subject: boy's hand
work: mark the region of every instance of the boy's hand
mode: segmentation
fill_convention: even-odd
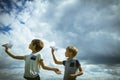
[[[7,44],[4,44],[1,46],[5,47],[5,51],[8,51],[9,47],[8,49]]]
[[[8,49],[7,44],[3,44],[2,46],[6,48],[4,49]]]
[[[55,68],[54,71],[56,74],[61,74],[61,71],[59,69]]]
[[[50,45],[51,51],[53,54],[55,50],[56,51],[59,49],[57,47],[51,46]]]
[[[71,79],[77,77],[75,74],[70,74],[69,78]]]
[[[13,45],[10,43],[5,44],[1,45],[6,48],[12,48]]]
[[[51,47],[52,51],[51,49],[52,55],[54,53],[54,49],[52,48]]]

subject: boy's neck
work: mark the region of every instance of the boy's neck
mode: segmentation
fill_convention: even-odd
[[[38,53],[36,51],[32,51],[32,54]]]
[[[69,57],[69,59],[73,59],[75,57]]]

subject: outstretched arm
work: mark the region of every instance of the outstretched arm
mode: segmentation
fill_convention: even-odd
[[[58,61],[55,56],[54,53],[54,49],[52,47],[52,56],[55,63],[56,64],[63,64],[63,62],[62,61]]]
[[[8,47],[4,45],[1,46],[5,47],[5,52],[11,57],[15,59],[24,60],[24,56],[16,56],[14,55],[10,52]]]
[[[40,60],[40,65],[41,65],[43,69],[47,70],[51,70],[58,74],[61,74],[61,71],[60,70],[56,68],[52,68],[44,65],[43,59]]]

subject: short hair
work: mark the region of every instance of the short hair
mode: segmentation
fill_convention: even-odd
[[[35,45],[35,48],[36,52],[40,51],[40,49],[41,51],[44,46],[44,44],[42,40],[38,39],[33,39],[32,42],[33,45]]]
[[[73,46],[69,46],[67,47],[68,51],[72,53],[73,57],[77,55],[78,51],[79,50],[75,47]]]

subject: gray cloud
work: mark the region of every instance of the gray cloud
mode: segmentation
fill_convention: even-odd
[[[59,5],[63,3],[61,3],[54,5],[50,6],[49,9],[52,8],[58,12],[54,12],[51,10],[47,10],[51,12],[50,17],[49,14],[45,14],[46,16],[48,15],[49,17],[48,22],[53,23],[54,29],[53,29],[58,35],[63,37],[63,41],[66,42],[62,45],[65,47],[71,44],[77,46],[81,52],[80,53],[80,57],[83,57],[80,59],[87,60],[87,62],[105,64],[120,64],[120,57],[119,53],[120,53],[119,47],[120,43],[120,38],[119,33],[120,35],[119,29],[120,31],[120,25],[119,20],[120,22],[119,11],[120,7],[119,0],[114,0],[116,1],[110,0],[103,0],[105,1],[97,0],[89,0],[91,1],[85,0],[77,0],[76,2],[69,4],[63,5]],[[56,18],[59,18],[55,16],[57,13],[60,14],[59,20]],[[59,10],[56,9],[59,7],[63,8]],[[56,6],[58,7],[55,7]]]

